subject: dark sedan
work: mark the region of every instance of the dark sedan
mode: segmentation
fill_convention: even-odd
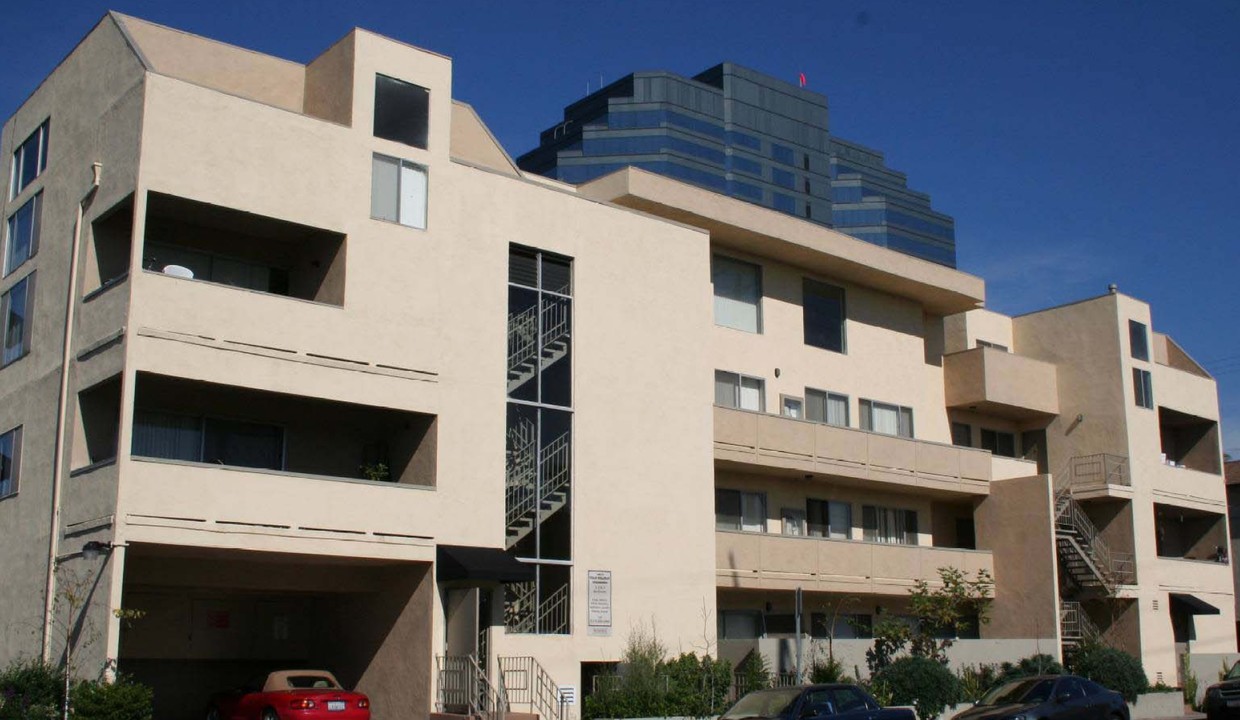
[[[870,695],[855,685],[843,684],[821,684],[815,685],[772,689],[755,691],[747,694],[721,716],[720,720],[749,720],[760,719],[797,720],[829,717],[833,720],[917,720],[912,711],[904,708],[883,709]]]
[[[1121,695],[1087,679],[1070,675],[1056,676],[1052,675],[1016,679],[998,686],[990,691],[973,707],[954,716],[953,720],[1130,720],[1128,706]]]
[[[1240,663],[1236,663],[1228,672],[1220,683],[1211,686],[1206,690],[1204,704],[1208,720],[1220,720],[1240,718]]]

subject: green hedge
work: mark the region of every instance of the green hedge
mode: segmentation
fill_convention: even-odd
[[[12,664],[0,671],[0,720],[55,720],[63,715],[64,677],[62,669],[37,661],[20,661]],[[76,681],[71,688],[70,716],[72,720],[153,720],[153,694],[151,688],[121,676],[112,683],[96,680]]]
[[[880,687],[890,695],[890,704],[915,706],[919,718],[935,718],[948,707],[960,701],[962,690],[959,678],[945,666],[937,661],[922,657],[910,656],[896,660],[876,674],[873,679],[874,685]]]
[[[1138,695],[1147,691],[1150,686],[1140,660],[1128,653],[1117,649],[1103,646],[1095,646],[1082,648],[1071,660],[1071,668],[1074,672],[1121,694],[1130,702],[1135,702]]]

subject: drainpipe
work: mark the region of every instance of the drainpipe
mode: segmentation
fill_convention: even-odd
[[[44,663],[50,662],[51,648],[51,638],[54,622],[56,589],[56,569],[60,543],[61,495],[65,461],[65,436],[68,409],[70,368],[72,353],[73,328],[76,309],[76,296],[81,233],[85,205],[90,201],[100,184],[103,163],[95,162],[92,166],[92,184],[78,204],[76,211],[71,249],[65,318],[55,441],[46,588],[41,656]]]

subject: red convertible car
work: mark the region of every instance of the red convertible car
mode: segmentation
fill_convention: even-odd
[[[207,713],[207,720],[370,720],[369,699],[363,694],[344,690],[330,672],[315,670],[283,670],[254,678],[238,691],[218,694],[212,700]]]

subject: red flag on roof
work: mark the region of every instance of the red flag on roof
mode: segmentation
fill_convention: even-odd
[[[803,71],[799,75],[800,87],[804,88],[806,84],[806,77]]]

